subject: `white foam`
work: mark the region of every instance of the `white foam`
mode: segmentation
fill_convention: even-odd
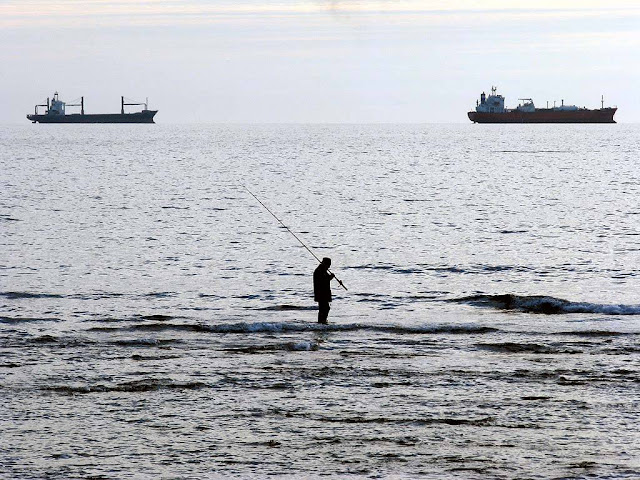
[[[299,342],[292,345],[292,350],[297,351],[310,351],[315,348],[317,348],[317,344],[313,342],[303,341]]]
[[[640,305],[624,305],[620,304],[614,305],[583,303],[569,303],[562,308],[568,313],[595,313],[611,315],[640,315]]]

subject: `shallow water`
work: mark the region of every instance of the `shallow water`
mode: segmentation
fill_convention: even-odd
[[[640,131],[635,125],[197,126],[133,125],[31,125],[0,128],[0,476],[8,478],[246,478],[280,477],[520,479],[525,478],[636,478],[640,476],[640,295],[639,291],[640,177],[637,167]],[[329,326],[318,325],[310,286],[315,259],[245,190],[246,186],[319,255],[333,257],[333,269],[350,290],[335,287]]]

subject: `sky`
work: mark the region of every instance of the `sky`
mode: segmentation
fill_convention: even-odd
[[[517,106],[519,98],[532,98],[537,106],[546,106],[546,101],[598,108],[603,94],[606,105],[619,107],[615,119],[622,123],[640,122],[640,3],[636,0],[540,0],[536,1],[498,0],[377,0],[287,0],[266,2],[254,0],[218,1],[186,0],[0,0],[0,88],[3,94],[0,124],[27,123],[25,115],[57,91],[69,104],[84,95],[86,113],[119,112],[121,95],[141,102],[148,96],[150,109],[160,109],[155,122],[159,123],[465,123],[481,92],[496,86],[510,107]]]

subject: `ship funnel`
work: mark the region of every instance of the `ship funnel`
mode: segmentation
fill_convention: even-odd
[[[481,95],[481,104],[484,104],[486,100],[486,94],[483,92]]]

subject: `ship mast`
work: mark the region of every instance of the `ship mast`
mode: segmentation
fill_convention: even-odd
[[[124,106],[144,105],[145,106],[145,110],[147,110],[148,99],[148,97],[146,102],[130,103],[125,103],[125,97],[121,95],[121,114],[125,114],[124,110]]]
[[[39,106],[46,107],[46,109],[45,113],[48,113],[49,111],[49,106],[50,100],[48,96],[47,99],[46,104],[39,104],[35,105],[35,115],[38,115],[38,108]]]
[[[80,103],[78,104],[69,104],[71,103],[66,104],[67,107],[72,106],[80,106],[81,108],[81,115],[84,115],[84,98],[82,95],[80,98]]]

